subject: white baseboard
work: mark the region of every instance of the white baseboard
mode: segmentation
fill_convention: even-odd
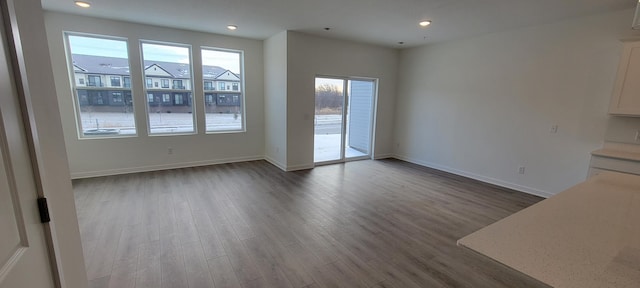
[[[374,155],[374,158],[372,159],[377,160],[389,158],[394,158],[394,154],[388,153],[386,154],[380,154]]]
[[[287,166],[282,163],[270,157],[265,155],[264,158],[264,160],[275,166],[283,171],[287,171],[286,167]]]
[[[260,160],[264,160],[265,156],[259,155],[261,156],[254,156],[231,158],[200,161],[175,163],[167,164],[136,167],[117,169],[111,169],[96,171],[81,172],[71,173],[71,178],[76,179],[96,177],[116,175],[134,173],[145,172],[192,167],[220,164]]]
[[[312,164],[301,164],[299,165],[295,165],[287,166],[286,172],[294,171],[303,170],[313,169],[315,166]]]
[[[419,160],[404,156],[400,155],[394,155],[393,158],[423,166],[446,172],[469,178],[477,180],[483,182],[499,186],[545,198],[549,198],[555,194],[549,192],[540,190],[533,188],[512,183],[493,178],[448,167],[440,165],[435,163]]]

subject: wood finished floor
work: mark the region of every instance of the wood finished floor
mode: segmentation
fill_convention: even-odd
[[[519,287],[518,280],[479,260],[455,245],[457,239],[535,203],[542,198],[508,190],[396,160],[353,162],[320,167],[307,171],[285,173],[264,161],[259,161],[86,179],[74,180],[74,189],[88,276],[92,287],[327,287]]]

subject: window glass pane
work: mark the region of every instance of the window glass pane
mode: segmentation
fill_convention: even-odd
[[[144,65],[144,75],[147,80],[146,90],[148,95],[148,121],[151,134],[195,133],[194,116],[191,98],[192,90],[191,84],[192,80],[190,58],[190,48],[183,46],[142,42],[142,50]],[[170,80],[172,85],[168,85]]]
[[[135,120],[133,105],[133,101],[125,101],[124,94],[131,98],[129,63],[126,40],[111,39],[94,36],[83,36],[67,34],[68,45],[71,64],[73,71],[73,87],[76,98],[76,107],[78,118],[78,132],[81,137],[110,137],[136,134]],[[121,86],[120,78],[124,76],[129,85]]]
[[[205,106],[206,132],[233,131],[241,131],[244,129],[243,122],[243,98],[242,79],[243,77],[241,68],[242,58],[242,52],[238,51],[233,51],[210,49],[202,48],[203,74],[203,82],[205,93],[203,101]]]

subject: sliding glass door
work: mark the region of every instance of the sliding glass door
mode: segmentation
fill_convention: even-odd
[[[373,118],[373,109],[375,101],[376,85],[376,80],[329,77],[316,77],[314,143],[314,163],[319,164],[341,162],[346,160],[367,159],[371,158]]]

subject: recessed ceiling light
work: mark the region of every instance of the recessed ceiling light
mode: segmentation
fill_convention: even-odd
[[[236,30],[239,28],[235,25],[229,25],[228,24],[227,29],[232,30]]]
[[[88,8],[92,5],[91,4],[90,2],[82,1],[75,1],[75,5],[83,8]]]
[[[432,22],[429,20],[425,20],[420,22],[419,21],[419,25],[422,27],[426,27],[430,25],[431,25]]]

